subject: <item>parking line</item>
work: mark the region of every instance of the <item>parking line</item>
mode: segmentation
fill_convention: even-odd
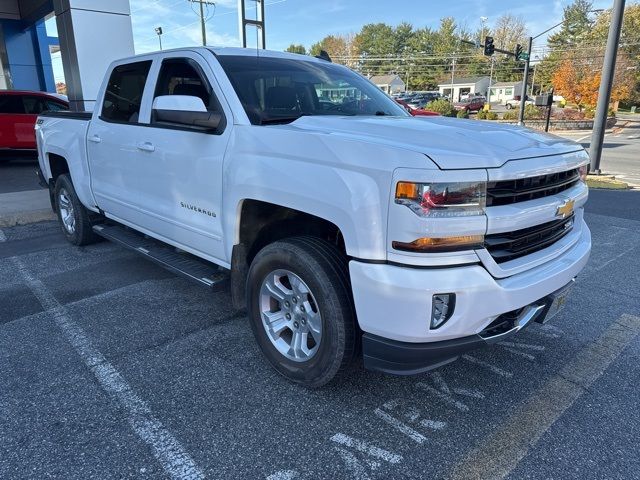
[[[123,377],[94,346],[83,330],[70,316],[64,306],[60,304],[44,284],[30,273],[23,262],[16,256],[11,259],[29,288],[46,312],[53,315],[54,322],[104,390],[122,406],[126,413],[129,424],[139,437],[152,448],[154,455],[171,478],[189,480],[204,479],[204,474],[181,445],[153,414],[148,406],[133,390]],[[7,241],[4,233],[0,230],[0,243]]]
[[[453,479],[501,479],[507,477],[527,454],[529,450],[551,427],[589,388],[622,353],[627,346],[640,334],[640,317],[624,315],[617,320],[594,342],[579,352],[575,359],[569,363],[557,374],[553,376],[512,414],[501,427],[487,438],[481,440],[481,446],[471,451],[464,460],[453,469],[447,477]]]

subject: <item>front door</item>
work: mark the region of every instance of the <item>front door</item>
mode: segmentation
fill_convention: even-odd
[[[141,213],[136,218],[135,223],[159,238],[205,258],[226,262],[222,239],[221,209],[222,205],[222,176],[224,155],[230,135],[231,122],[222,121],[220,128],[214,132],[156,121],[152,110],[141,121],[149,124],[137,133],[137,149],[134,154],[136,170],[142,173],[129,182],[131,189],[136,192],[136,203],[131,205]],[[156,80],[152,88],[151,106],[155,97],[169,95],[188,95],[200,98],[209,111],[221,112],[226,119],[231,119],[231,114],[221,102],[222,95],[209,65],[200,54],[188,52],[166,53],[159,58],[151,76]]]

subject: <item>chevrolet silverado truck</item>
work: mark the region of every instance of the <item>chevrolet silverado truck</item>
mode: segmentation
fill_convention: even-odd
[[[592,238],[582,215],[588,192],[585,182],[588,153],[574,142],[519,127],[440,117],[414,117],[362,76],[325,58],[247,49],[200,47],[146,54],[113,62],[106,75],[93,112],[48,112],[39,117],[36,127],[41,183],[47,186],[64,235],[74,245],[85,245],[105,236],[211,289],[228,288],[235,309],[245,309],[258,346],[275,369],[290,380],[315,388],[328,382],[359,356],[367,369],[396,374],[415,374],[449,363],[471,349],[483,347],[512,336],[528,325],[550,319],[563,304],[570,286],[589,258]]]

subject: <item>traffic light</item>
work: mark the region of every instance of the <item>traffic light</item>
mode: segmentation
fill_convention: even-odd
[[[489,36],[485,36],[484,49],[484,55],[487,56],[491,56],[493,55],[495,50],[494,41],[493,37]]]
[[[523,52],[522,46],[519,44],[517,44],[515,48],[515,50],[514,55],[516,60],[521,60],[522,50]]]

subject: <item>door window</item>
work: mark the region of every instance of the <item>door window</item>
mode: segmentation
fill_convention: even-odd
[[[222,110],[209,84],[197,63],[191,59],[183,58],[171,58],[163,61],[160,71],[154,97],[169,95],[185,95],[198,97],[202,100],[208,110],[217,112]]]
[[[22,98],[22,97],[18,95],[0,95],[0,113],[5,114],[26,114]]]
[[[152,61],[144,61],[117,66],[113,71],[106,88],[101,114],[101,118],[107,121],[131,123],[137,123],[138,121],[145,84],[151,65]]]

